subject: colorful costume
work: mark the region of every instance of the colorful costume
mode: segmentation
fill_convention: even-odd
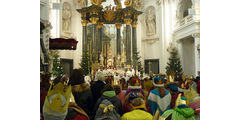
[[[61,83],[59,83],[54,86],[52,90],[52,85],[50,87],[44,103],[43,110],[43,112],[44,120],[64,120],[67,114],[68,110],[68,105],[70,101],[71,91],[71,85],[67,86],[65,86]]]
[[[171,109],[171,104],[170,106],[171,99],[171,95],[169,91],[164,88],[163,79],[162,77],[156,77],[154,80],[154,85],[159,88],[156,88],[150,92],[148,99],[148,103],[151,109],[152,116],[153,115],[155,115],[155,112],[159,109],[160,115],[164,113],[163,112],[167,111],[165,110]],[[160,93],[159,89],[160,89],[165,91],[165,92],[164,96],[161,96]]]
[[[177,99],[176,102],[176,107],[173,109],[167,111],[163,113],[163,115],[159,117],[162,118],[174,120],[195,120],[194,115],[194,110],[190,108],[188,108],[188,106],[186,104],[186,99],[185,97],[181,97],[181,94],[179,94]]]

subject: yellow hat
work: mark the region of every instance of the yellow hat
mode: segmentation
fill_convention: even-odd
[[[50,87],[47,95],[45,100],[44,107],[44,111],[48,113],[48,114],[59,115],[65,115],[67,112],[68,105],[70,101],[71,93],[71,85],[67,86],[63,86],[65,85],[61,83],[59,83],[54,86],[53,85],[53,90],[52,88],[52,84]]]

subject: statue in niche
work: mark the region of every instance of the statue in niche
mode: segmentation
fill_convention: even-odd
[[[72,15],[71,10],[69,3],[65,3],[67,2],[63,3],[63,7],[62,18],[62,28],[63,32],[70,32],[71,20]]]
[[[147,30],[147,35],[149,36],[157,34],[156,33],[156,27],[155,16],[151,11],[151,10],[150,8],[146,17],[146,21],[144,22],[146,22]]]
[[[88,7],[87,6],[87,0],[78,0],[78,1],[80,8]]]

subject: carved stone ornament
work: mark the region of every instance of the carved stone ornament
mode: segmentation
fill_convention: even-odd
[[[150,39],[145,39],[141,41],[145,42],[146,42],[146,43],[151,45],[160,40],[158,39],[160,38],[154,38]]]

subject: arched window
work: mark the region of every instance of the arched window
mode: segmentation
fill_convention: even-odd
[[[184,0],[183,5],[184,3],[183,12],[183,18],[189,15],[188,9],[191,9],[192,7],[192,1],[190,0]]]

